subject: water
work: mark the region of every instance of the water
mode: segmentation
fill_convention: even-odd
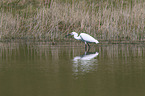
[[[34,42],[30,42],[24,43],[0,43],[0,96],[144,96],[145,94],[145,45],[143,44],[106,44],[92,45],[91,49],[87,52],[85,52],[84,47],[82,43],[56,43],[55,45],[45,42],[46,43]]]

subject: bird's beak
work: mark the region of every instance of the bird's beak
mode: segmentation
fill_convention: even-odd
[[[70,36],[72,34],[68,34],[64,37]]]

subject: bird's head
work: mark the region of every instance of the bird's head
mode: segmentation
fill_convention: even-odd
[[[79,34],[75,32],[73,32],[69,34],[73,35],[77,35]]]
[[[75,32],[71,32],[71,33],[66,35],[65,37],[72,35],[79,35]]]

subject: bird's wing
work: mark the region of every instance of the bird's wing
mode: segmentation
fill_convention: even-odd
[[[80,36],[81,37],[83,41],[90,42],[96,42],[96,39],[89,35],[85,33],[81,33]]]

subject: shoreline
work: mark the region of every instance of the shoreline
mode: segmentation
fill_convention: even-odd
[[[53,45],[60,43],[84,43],[82,41],[74,40],[75,39],[65,40],[67,39],[61,40],[55,40],[41,39],[0,39],[0,43],[8,43],[6,42],[14,43],[12,42],[17,43],[25,43],[30,42],[34,43],[32,42],[37,43],[37,42],[40,43],[38,42],[43,43],[44,42],[45,43],[49,43]],[[145,44],[145,41],[136,41],[122,40],[97,40],[101,43],[98,44]],[[93,44],[92,42],[91,44]]]

